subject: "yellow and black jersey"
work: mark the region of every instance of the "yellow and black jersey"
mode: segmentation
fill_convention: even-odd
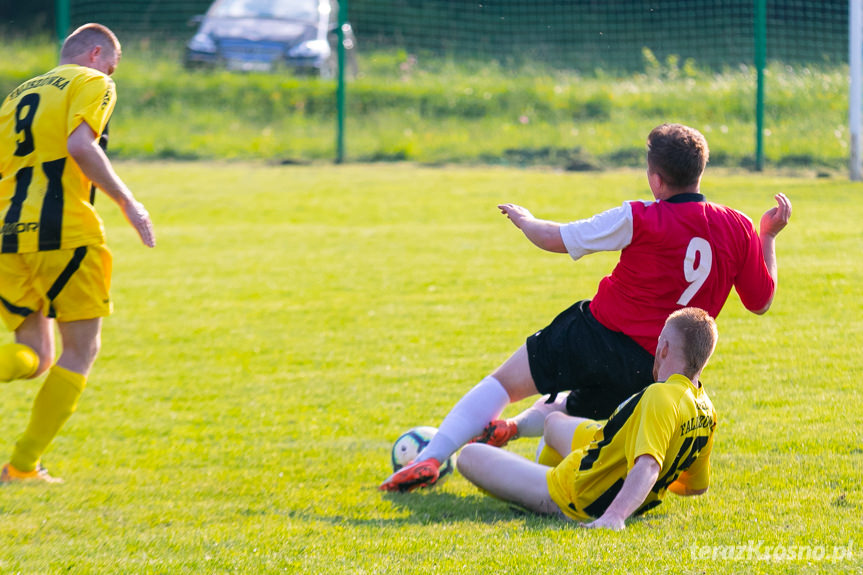
[[[21,84],[8,95],[0,108],[0,221],[2,225],[1,253],[20,253],[70,248],[101,243],[105,240],[104,227],[93,206],[91,191],[92,184],[83,174],[66,149],[68,136],[85,121],[98,137],[104,134],[116,102],[115,86],[110,77],[94,69],[76,65],[61,65],[46,73]]]
[[[603,426],[597,430],[590,444],[583,449],[574,451],[557,467],[549,471],[548,484],[552,498],[569,517],[582,520],[601,516],[619,492],[629,471],[640,455],[651,455],[661,467],[656,483],[636,514],[641,513],[659,504],[670,484],[678,480],[691,490],[707,489],[709,482],[709,460],[717,418],[714,408],[703,387],[696,388],[684,375],[674,375],[665,382],[652,384],[620,405]]]

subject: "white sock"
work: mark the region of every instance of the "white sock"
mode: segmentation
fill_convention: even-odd
[[[546,403],[549,398],[548,395],[543,396],[536,401],[533,405],[511,419],[518,425],[518,433],[519,437],[542,437],[544,430],[544,422],[546,417],[551,413],[557,411],[565,411],[567,393],[560,393],[552,403]]]
[[[432,457],[443,462],[462,446],[481,433],[488,423],[497,418],[510,401],[509,394],[499,381],[491,376],[487,376],[461,398],[444,419],[428,446],[417,456],[416,461],[421,461]]]
[[[540,456],[546,445],[544,437],[540,437],[540,439],[537,448],[535,452],[535,462],[539,463]]]

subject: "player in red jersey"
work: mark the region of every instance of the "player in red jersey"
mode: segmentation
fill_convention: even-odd
[[[434,438],[414,462],[389,477],[379,488],[388,491],[406,491],[436,482],[438,464],[481,433],[490,422],[495,422],[482,438],[487,441],[499,430],[507,439],[524,432],[512,421],[495,421],[507,404],[538,394],[548,395],[551,402],[561,392],[572,390],[565,403],[569,414],[596,419],[606,419],[620,402],[652,383],[652,369],[657,339],[668,315],[686,306],[700,307],[716,318],[734,286],[746,308],[759,315],[767,312],[773,300],[777,279],[775,236],[788,224],[792,204],[782,193],[775,196],[777,205],[762,215],[759,234],[750,220],[740,212],[707,201],[700,191],[700,181],[710,155],[706,140],[697,130],[677,124],[662,124],[648,135],[647,179],[655,201],[631,201],[588,219],[565,224],[537,219],[526,208],[506,203],[498,207],[538,248],[557,253],[567,253],[574,259],[600,251],[621,251],[620,260],[610,275],[602,279],[593,300],[581,300],[555,318],[550,325],[534,334],[512,356],[465,395],[443,420]],[[531,429],[529,435],[541,435],[543,415],[537,429]],[[562,399],[552,409],[563,410]]]

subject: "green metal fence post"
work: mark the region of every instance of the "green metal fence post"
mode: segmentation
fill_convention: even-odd
[[[763,168],[764,152],[763,148],[764,122],[764,72],[766,65],[766,0],[755,0],[755,63],[757,74],[756,113],[756,139],[755,170],[760,172]]]
[[[70,23],[70,0],[55,0],[56,29],[56,33],[58,41],[58,45],[62,46],[64,40],[69,31]]]
[[[339,4],[337,39],[338,69],[337,108],[337,140],[336,163],[342,163],[344,160],[345,150],[344,135],[345,107],[345,76],[346,56],[344,44],[344,28],[347,22],[348,0],[342,0]]]

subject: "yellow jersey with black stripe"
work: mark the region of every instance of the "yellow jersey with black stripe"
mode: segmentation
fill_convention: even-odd
[[[640,514],[659,504],[671,483],[679,481],[691,490],[702,490],[708,487],[710,474],[709,461],[717,419],[715,410],[703,387],[696,387],[685,375],[672,375],[666,382],[652,384],[620,405],[601,428],[596,431],[589,445],[572,453],[548,473],[548,485],[552,500],[572,519],[585,520],[601,516],[619,492],[629,471],[640,455],[651,455],[660,466],[659,476],[646,499],[635,513]]]
[[[95,69],[71,64],[61,66],[21,84],[8,95],[0,108],[0,221],[2,225],[1,253],[21,253],[80,247],[105,242],[104,225],[93,207],[92,184],[67,152],[67,137],[85,121],[98,137],[104,133],[116,102],[115,86],[110,77]]]

